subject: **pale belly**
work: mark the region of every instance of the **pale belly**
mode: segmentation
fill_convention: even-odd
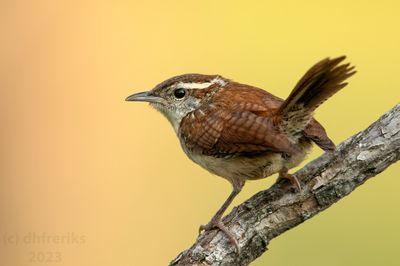
[[[215,157],[197,154],[188,154],[189,158],[210,172],[214,174],[230,180],[235,179],[248,180],[252,180],[264,178],[279,172],[282,168],[290,169],[300,164],[305,158],[309,149],[311,148],[311,143],[303,146],[302,151],[290,157],[284,156],[280,153],[267,153],[254,157],[248,157],[242,156],[230,158],[215,158]]]

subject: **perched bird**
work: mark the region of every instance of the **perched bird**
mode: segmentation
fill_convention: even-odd
[[[327,99],[348,84],[343,82],[355,73],[354,68],[348,64],[339,64],[346,58],[343,56],[332,59],[326,58],[311,67],[299,81],[287,99],[283,100],[262,89],[232,81],[219,75],[185,74],[168,79],[149,91],[134,94],[126,98],[127,101],[145,101],[162,113],[170,121],[180,141],[182,148],[190,159],[212,173],[228,180],[233,185],[233,190],[229,196],[207,225],[200,226],[200,230],[218,228],[223,231],[239,252],[239,244],[235,237],[221,221],[224,212],[243,187],[246,181],[264,178],[276,173],[282,178],[289,179],[300,191],[301,185],[296,176],[289,174],[288,170],[298,165],[302,162],[314,143],[327,152],[335,149],[335,145],[329,138],[324,129],[313,117],[314,110]]]

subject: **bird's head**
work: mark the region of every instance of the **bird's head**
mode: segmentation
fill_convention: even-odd
[[[140,101],[149,102],[151,106],[152,106],[165,115],[176,131],[179,129],[179,125],[183,117],[195,110],[199,107],[212,96],[212,94],[220,88],[225,86],[230,81],[220,76],[216,75],[186,74],[170,78],[159,84],[151,90],[133,94],[126,98],[126,101]]]

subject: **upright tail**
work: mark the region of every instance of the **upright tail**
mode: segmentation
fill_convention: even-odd
[[[305,129],[310,122],[314,111],[317,107],[334,94],[347,85],[344,81],[349,77],[356,73],[349,63],[345,64],[340,64],[345,58],[345,56],[341,56],[333,59],[327,58],[322,60],[309,69],[299,81],[291,93],[281,106],[276,114],[276,121],[282,131],[291,136],[297,135]]]

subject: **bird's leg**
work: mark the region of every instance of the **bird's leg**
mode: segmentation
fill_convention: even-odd
[[[288,179],[292,184],[292,185],[296,186],[296,187],[300,192],[301,190],[301,185],[298,179],[295,175],[291,174],[288,173],[288,169],[286,168],[282,168],[279,172],[279,174],[277,182],[281,180],[282,179]]]
[[[244,185],[244,181],[239,181],[237,182],[232,182],[233,186],[233,190],[229,196],[220,208],[212,218],[209,223],[205,225],[201,225],[199,228],[199,233],[200,233],[204,230],[209,230],[215,228],[217,228],[221,230],[227,236],[229,240],[235,247],[237,251],[237,253],[240,253],[240,248],[238,242],[235,237],[223,223],[221,220],[224,213],[229,206],[237,195],[238,195]]]

